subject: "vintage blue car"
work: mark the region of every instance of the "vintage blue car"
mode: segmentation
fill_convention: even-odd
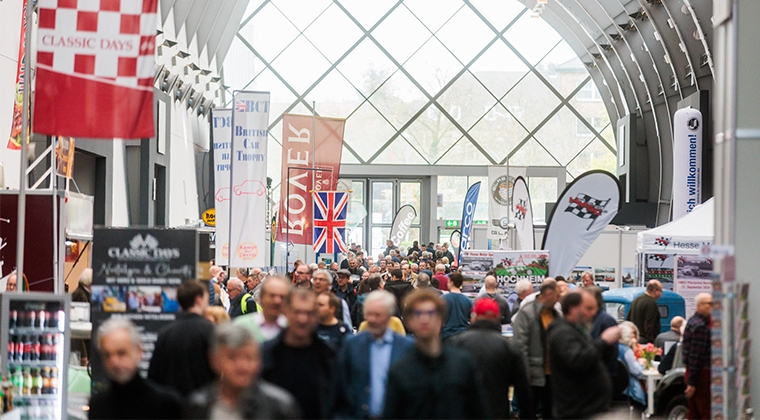
[[[629,288],[623,288],[606,291],[602,293],[606,311],[620,322],[625,320],[629,309],[632,302],[635,298],[644,293],[646,287],[633,287]],[[657,301],[660,313],[661,321],[661,333],[670,330],[670,323],[673,317],[678,316],[685,317],[685,299],[677,293],[664,289],[661,298]]]

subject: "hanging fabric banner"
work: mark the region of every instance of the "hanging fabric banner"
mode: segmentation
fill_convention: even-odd
[[[481,182],[477,182],[469,188],[465,197],[463,208],[463,213],[461,225],[461,240],[457,260],[457,266],[461,262],[462,250],[467,250],[472,238],[471,237],[474,215],[477,203]]]
[[[394,246],[399,247],[405,238],[417,215],[416,211],[412,205],[408,204],[400,207],[393,219],[392,227],[389,240],[393,241]]]
[[[528,188],[525,180],[522,176],[518,176],[514,183],[512,198],[511,213],[516,232],[516,250],[534,250],[535,246],[534,223],[533,225],[532,206]]]
[[[584,173],[578,177],[563,191],[548,220],[542,248],[550,252],[552,259],[548,274],[553,277],[559,275],[568,277],[590,246],[618,212],[620,205],[621,189],[617,179],[607,171],[595,170]]]
[[[673,190],[672,221],[677,219],[692,211],[697,205],[701,204],[702,134],[702,115],[699,110],[690,108],[676,110],[673,120],[674,131],[673,142]]]
[[[268,129],[270,97],[270,92],[237,91],[233,96],[232,129],[232,139],[230,152],[229,247],[229,267],[260,267],[268,265],[265,258],[266,234],[266,216],[267,192],[266,188]]]
[[[157,0],[66,1],[40,0],[38,4],[37,60],[34,108],[34,133],[101,139],[123,138],[128,140],[154,137],[154,95],[156,20]]]
[[[487,239],[496,240],[508,239],[509,235],[508,225],[510,220],[510,205],[509,201],[514,179],[509,177],[509,166],[488,166],[489,202],[489,214],[487,234]]]
[[[73,176],[73,170],[75,146],[75,139],[73,138],[58,136],[55,140],[55,144],[56,174],[63,177],[72,178]]]
[[[313,248],[315,253],[325,253],[330,254],[348,251],[345,243],[346,233],[346,224],[347,208],[349,194],[344,191],[322,191],[313,193],[314,209],[313,230],[314,244]]]
[[[282,163],[278,228],[276,241],[307,245],[313,244],[313,201],[311,192],[336,190],[339,176],[345,124],[345,119],[341,119],[283,114],[282,122],[283,132]],[[312,154],[313,152],[313,167],[325,170],[307,170],[303,168],[312,168]],[[313,128],[316,133],[312,134]]]
[[[229,249],[230,191],[230,151],[232,131],[232,109],[211,109],[211,116],[213,149],[214,177],[215,234],[215,264],[222,266],[228,266]]]
[[[24,87],[27,78],[24,63],[24,59],[26,51],[26,31],[27,27],[26,14],[27,0],[23,0],[23,13],[19,45],[16,81],[16,93],[14,97],[13,116],[9,140],[7,144],[7,148],[13,150],[20,150],[22,138],[21,133],[23,129],[23,109]]]

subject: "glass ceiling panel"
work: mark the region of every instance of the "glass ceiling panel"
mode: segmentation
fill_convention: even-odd
[[[278,54],[299,35],[299,31],[287,20],[279,10],[269,2],[261,11],[255,15],[247,25],[253,28],[253,35],[251,36],[241,33],[249,44],[266,60],[270,62],[275,59]],[[226,56],[230,57],[231,53]]]
[[[304,34],[330,62],[334,63],[356,42],[363,33],[338,6],[331,4],[324,12],[304,33]],[[335,36],[335,28],[341,28],[340,36]]]
[[[369,99],[386,118],[399,130],[422,106],[428,102],[421,91],[415,86],[411,82],[403,73],[396,71]]]
[[[499,31],[503,30],[518,14],[525,10],[525,6],[517,1],[505,1],[483,0],[470,0],[470,3]]]
[[[563,107],[558,113],[554,114],[550,120],[533,136],[548,150],[551,155],[559,161],[561,165],[566,165],[579,152],[579,145],[583,146],[593,139],[593,135],[588,136],[584,125],[568,107]]]
[[[254,83],[248,87],[248,90],[266,91],[270,91],[270,123],[280,116],[287,108],[291,106],[296,99],[295,95],[267,68],[254,79]]]
[[[464,3],[460,0],[406,0],[403,5],[410,10],[431,32],[435,32],[459,10],[464,7]]]
[[[252,80],[256,71],[260,71],[263,69],[255,67],[256,59],[252,51],[236,36],[232,41],[228,55],[228,59],[224,61],[227,65],[224,69],[225,84],[229,86],[233,86],[237,89],[242,88]]]
[[[351,84],[337,71],[333,70],[315,87],[305,99],[310,104],[315,101],[318,115],[340,118],[345,118],[355,110],[361,103],[359,96]]]
[[[371,29],[397,2],[396,0],[340,0],[339,4],[343,6],[348,12],[351,15],[367,30]],[[310,0],[304,0],[299,3],[307,2]]]
[[[515,117],[523,123],[528,130],[532,130],[545,119],[548,114],[555,109],[560,102],[559,98],[547,88],[541,80],[531,72],[510,91],[501,102]]]
[[[579,156],[572,161],[567,167],[567,171],[571,176],[576,177],[591,169],[602,169],[615,174],[616,169],[617,157],[598,139],[596,139],[581,152]]]
[[[480,83],[471,73],[466,72],[458,79],[439,97],[438,101],[464,129],[468,129],[474,125],[477,121],[483,117],[485,109],[490,107],[497,101]]]
[[[561,38],[551,26],[542,19],[531,18],[531,11],[529,10],[522,14],[518,21],[504,34],[506,38],[531,65],[538,63]]]
[[[531,139],[531,140],[518,149],[518,150],[509,160],[509,166],[557,166],[560,164],[549,155],[546,151],[535,139]]]
[[[432,35],[412,13],[406,7],[399,7],[393,11],[391,15],[383,21],[373,33],[374,36],[378,41],[399,63],[403,64]]]
[[[403,136],[400,136],[392,142],[373,162],[379,164],[405,164],[424,165],[428,164],[420,155],[413,146],[411,146]]]
[[[345,127],[344,141],[352,147],[360,156],[365,161],[369,159],[384,144],[396,133],[396,129],[391,126],[369,103],[365,102],[351,117]],[[343,155],[348,154],[344,152]]]
[[[330,64],[303,36],[299,36],[271,65],[285,80],[291,86],[298,92],[302,93],[315,82],[317,78],[321,76],[330,65]],[[307,67],[310,71],[303,71]]]
[[[365,39],[336,67],[353,85],[357,89],[366,96],[371,95],[397,68],[375,44],[372,40]]]
[[[436,164],[455,165],[490,165],[491,163],[472,143],[469,139],[462,137],[455,146],[437,161]]]
[[[493,107],[488,109],[484,117],[468,132],[474,139],[496,162],[500,162],[522,141],[528,136],[528,133],[501,104],[497,104]]]
[[[332,0],[310,0],[306,2],[298,2],[290,0],[270,0],[300,31],[304,31],[326,8],[332,4]]]
[[[410,144],[417,149],[424,158],[429,162],[433,163],[441,156],[463,135],[440,110],[431,105],[417,118],[403,134],[408,139]]]
[[[444,45],[448,47],[463,64],[469,63],[475,55],[479,53],[496,35],[486,25],[469,7],[464,7],[456,13],[456,15],[441,28],[436,35]],[[467,31],[467,36],[463,36],[463,31]]]
[[[569,96],[577,86],[570,80],[574,75],[583,78],[587,77],[587,73],[585,67],[570,46],[565,42],[559,42],[549,53],[536,67],[543,77],[558,91],[565,97]]]
[[[419,84],[432,96],[441,90],[462,68],[462,64],[457,61],[452,54],[447,51],[437,39],[431,38],[405,63],[404,67]]]
[[[529,70],[506,45],[502,42],[496,42],[482,55],[477,59],[469,69],[492,93],[497,98],[502,98],[518,81],[522,79]]]

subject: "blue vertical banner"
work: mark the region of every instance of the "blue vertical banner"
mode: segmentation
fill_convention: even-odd
[[[462,250],[467,250],[471,240],[473,221],[479,193],[481,182],[477,182],[470,187],[465,197],[463,208],[463,213],[461,225],[461,237],[459,250],[457,258],[457,265],[461,264]]]

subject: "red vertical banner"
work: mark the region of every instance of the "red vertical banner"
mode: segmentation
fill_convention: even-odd
[[[335,190],[339,175],[345,124],[345,119],[341,119],[283,114],[282,162],[280,202],[277,226],[277,241],[313,245],[313,203],[312,192]],[[312,167],[312,149],[314,154],[314,167],[327,169],[323,171],[303,170]]]
[[[13,150],[20,150],[22,138],[23,114],[23,105],[24,85],[26,81],[26,75],[24,63],[24,58],[26,50],[26,30],[27,26],[26,15],[27,0],[24,0],[22,11],[22,23],[21,27],[17,67],[16,88],[16,93],[14,97],[13,117],[10,136],[9,140],[7,144],[7,148]]]

